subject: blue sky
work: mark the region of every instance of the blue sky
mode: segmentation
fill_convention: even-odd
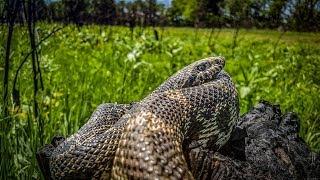
[[[171,4],[171,0],[157,0],[158,3],[162,3],[166,5],[167,6],[169,6]]]

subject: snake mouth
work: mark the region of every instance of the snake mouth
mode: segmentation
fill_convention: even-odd
[[[183,87],[191,87],[196,86],[212,81],[216,79],[216,75],[221,72],[225,64],[225,61],[223,57],[211,57],[204,59],[194,63],[189,66],[190,67],[190,71],[188,79],[184,83]]]

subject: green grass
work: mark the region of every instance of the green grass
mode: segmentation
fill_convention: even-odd
[[[157,28],[160,40],[156,41],[152,28],[135,28],[133,36],[128,28],[122,27],[94,26],[84,26],[79,30],[74,26],[69,25],[58,32],[41,44],[39,53],[45,90],[39,92],[37,99],[39,103],[41,114],[40,118],[44,121],[44,135],[39,134],[39,127],[37,121],[33,118],[32,107],[33,90],[31,60],[27,62],[22,69],[17,83],[21,98],[21,105],[20,110],[13,106],[10,98],[10,118],[1,117],[0,122],[9,126],[7,130],[1,129],[1,150],[6,152],[8,156],[4,157],[0,165],[0,178],[29,179],[41,177],[35,159],[35,152],[41,145],[39,139],[43,139],[45,143],[49,143],[52,136],[59,134],[66,136],[75,132],[83,125],[96,107],[103,102],[122,103],[138,101],[149,93],[173,73],[193,61],[210,56],[223,56],[227,59],[226,69],[231,75],[240,94],[241,113],[246,112],[260,100],[264,99],[274,103],[280,104],[283,112],[292,111],[296,112],[301,119],[300,135],[314,151],[320,151],[320,68],[320,34],[310,33],[287,32],[279,39],[281,32],[266,30],[240,30],[236,39],[234,39],[234,29],[215,30],[209,42],[211,29],[173,28]],[[16,27],[14,36],[10,72],[10,83],[16,70],[23,59],[30,50],[26,29],[22,27]],[[38,34],[40,39],[50,33],[59,24],[38,24]],[[0,44],[5,45],[5,27],[0,27]],[[0,58],[4,59],[4,46],[0,50]],[[3,61],[0,63],[0,75],[4,70]]]

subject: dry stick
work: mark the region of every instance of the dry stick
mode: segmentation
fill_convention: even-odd
[[[12,150],[8,149],[8,144],[10,144],[9,139],[5,137],[2,135],[6,136],[9,128],[12,123],[11,118],[9,115],[8,108],[8,90],[9,76],[11,43],[13,35],[15,19],[16,19],[16,15],[18,11],[18,8],[19,0],[8,0],[6,1],[7,5],[7,9],[8,31],[7,37],[5,54],[4,63],[3,86],[3,108],[2,112],[3,118],[0,122],[0,131],[3,133],[0,133],[0,154],[2,154],[2,157],[0,159],[0,166],[1,170],[0,179],[5,179],[9,177],[13,178],[12,177],[13,173],[12,172],[12,167],[13,163],[11,162],[13,158],[13,154]],[[6,173],[1,173],[4,172]]]
[[[222,27],[220,26],[219,25],[218,32],[215,33],[215,35],[214,39],[217,39],[219,35],[222,30]]]
[[[8,34],[7,37],[6,50],[5,57],[4,68],[3,85],[3,116],[6,117],[8,116],[8,101],[7,103],[8,95],[8,84],[9,74],[9,70],[10,62],[9,64],[10,58],[10,54],[11,42],[13,33],[13,29],[14,23],[9,22]]]
[[[39,74],[39,78],[41,90],[44,90],[44,88],[42,74],[40,66],[40,62],[39,57],[40,59],[39,54],[39,52],[37,50],[35,51],[37,58],[36,57],[37,62],[36,60],[37,66],[37,70]]]
[[[208,45],[209,47],[211,44],[212,39],[215,40],[217,39],[221,31],[221,27],[218,28],[218,31],[215,32],[215,28],[213,26],[212,28],[209,36]],[[214,36],[213,38],[211,37]],[[213,35],[214,34],[216,35]]]
[[[239,30],[240,29],[239,26],[237,26],[233,36],[232,52],[232,54],[233,58],[234,56],[234,49],[235,49],[237,45],[237,41]]]
[[[234,59],[234,49],[236,48],[237,44],[238,32],[239,34],[240,26],[241,18],[239,19],[233,19],[234,27],[236,28],[233,35],[233,43],[231,49],[232,47],[232,56]]]
[[[282,31],[276,42],[274,46],[273,53],[273,60],[275,60],[275,51],[280,41],[284,34],[285,34],[286,30]]]
[[[42,74],[40,66],[40,60],[39,53],[41,53],[41,47],[38,52],[37,50],[35,52],[37,57],[36,60],[37,58],[37,70],[39,74],[39,78],[41,90],[44,90],[44,88]],[[35,27],[35,23],[34,22],[34,26],[35,32],[36,42],[40,41],[39,40],[39,36],[38,32]],[[36,44],[36,49],[37,49],[37,45]]]
[[[212,45],[211,44],[211,41],[213,34],[215,30],[214,26],[213,28],[212,26],[208,40],[208,46]]]
[[[38,69],[37,65],[38,57],[36,52],[37,50],[35,36],[35,4],[34,0],[28,0],[27,3],[27,12],[25,11],[25,12],[28,16],[27,20],[28,32],[29,32],[30,44],[32,50],[31,54],[32,60],[33,82],[33,109],[34,117],[38,123],[39,129],[39,136],[42,137],[43,133],[43,122],[40,115],[37,99],[38,90]],[[41,137],[40,139],[40,143],[42,146],[43,142],[43,140]],[[24,9],[25,10],[26,10],[25,5],[25,3],[23,3]]]
[[[32,53],[32,52],[36,50],[36,49],[32,49],[25,57],[23,61],[21,63],[16,71],[14,79],[13,88],[13,90],[16,90],[16,84],[19,73],[21,69],[28,59],[28,58]],[[64,28],[65,27],[61,27],[59,28],[58,28],[54,30],[49,34],[45,37],[39,41],[39,42],[36,46],[37,49],[45,40],[46,40],[54,34],[60,30]]]
[[[3,116],[4,118],[8,116],[8,100],[7,102],[8,96],[8,86],[9,74],[10,58],[11,42],[13,34],[14,29],[14,25],[16,17],[18,6],[17,8],[18,1],[13,1],[11,5],[13,6],[10,6],[10,0],[7,1],[8,9],[7,8],[8,13],[8,22],[9,20],[8,27],[8,32],[6,46],[5,59],[4,66],[3,85]]]
[[[195,35],[194,39],[195,37],[195,42],[199,41],[198,40],[198,34],[199,28],[198,24],[196,24],[195,31]]]
[[[38,122],[39,118],[39,111],[37,99],[36,99],[38,91],[38,82],[37,73],[38,75],[37,69],[37,65],[36,63],[37,59],[35,43],[35,30],[33,24],[34,26],[34,10],[35,12],[34,5],[34,1],[32,0],[28,0],[27,3],[28,11],[28,15],[29,15],[27,23],[28,27],[30,42],[31,49],[33,49],[32,54],[31,52],[32,62],[33,80],[34,93],[33,94],[33,101],[34,109],[33,107],[34,115],[35,118]]]

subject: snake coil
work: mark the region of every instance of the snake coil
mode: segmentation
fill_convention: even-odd
[[[193,179],[187,161],[188,152],[193,149],[208,149],[217,150],[229,140],[230,134],[238,119],[239,111],[238,93],[230,77],[223,69],[225,62],[223,57],[211,57],[194,62],[177,72],[150,94],[139,102],[131,105],[117,104],[103,104],[98,107],[89,120],[80,130],[61,143],[53,152],[50,158],[50,169],[53,179],[169,179]]]

